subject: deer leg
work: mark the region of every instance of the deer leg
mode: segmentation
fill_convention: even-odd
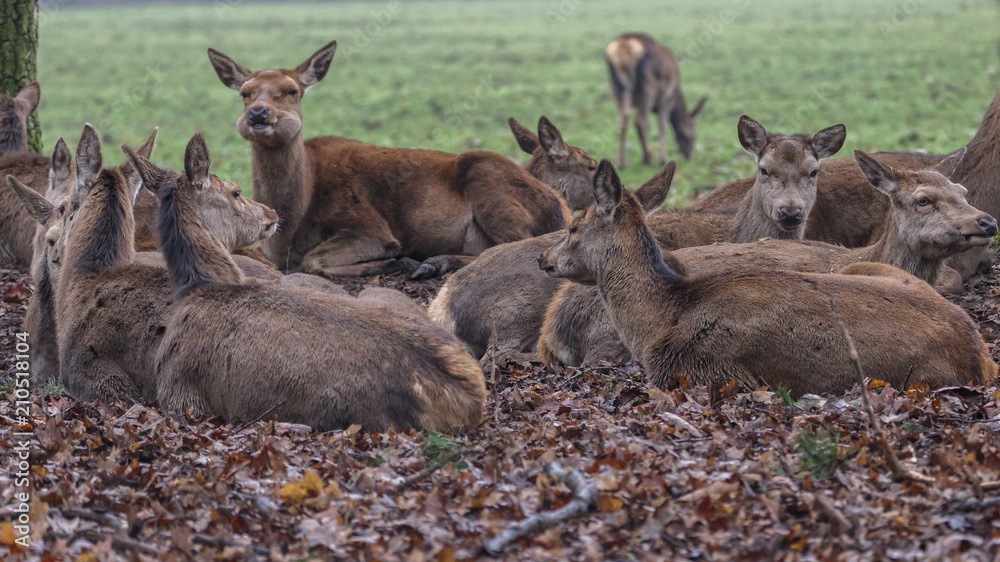
[[[410,276],[410,279],[423,279],[442,275],[447,272],[456,271],[469,264],[476,259],[477,256],[467,255],[441,255],[429,258],[422,263],[416,269]]]
[[[631,108],[631,92],[626,91],[622,93],[619,105],[619,115],[620,119],[619,126],[619,150],[618,167],[623,168],[626,164],[626,140]]]
[[[661,110],[658,114],[658,121],[660,137],[660,145],[659,149],[660,155],[660,166],[665,166],[667,159],[667,152],[666,148],[667,142],[667,134],[668,112]]]
[[[652,155],[648,147],[649,126],[648,119],[648,112],[643,109],[645,108],[640,108],[637,112],[635,121],[643,156],[642,159],[643,163],[650,166],[652,162]]]
[[[967,250],[949,258],[946,263],[959,272],[963,280],[966,281],[973,275],[978,272],[987,272],[992,266],[992,257],[986,249],[981,247]]]
[[[311,250],[301,260],[301,271],[332,277],[341,276],[364,276],[393,273],[406,269],[416,268],[417,262],[408,258],[399,258],[401,245],[390,232],[387,223],[384,229],[375,229],[355,230],[343,229]]]

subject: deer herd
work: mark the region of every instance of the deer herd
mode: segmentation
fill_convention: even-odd
[[[302,138],[302,96],[328,74],[337,42],[327,44],[294,69],[252,71],[212,48],[207,55],[220,80],[244,99],[236,129],[251,145],[254,199],[245,198],[237,184],[212,174],[209,148],[200,132],[191,138],[177,173],[151,162],[158,131],[134,149],[123,145],[124,165],[106,168],[99,133],[86,124],[74,155],[61,137],[49,158],[28,153],[26,120],[40,100],[37,82],[0,104],[0,265],[29,269],[34,289],[25,319],[35,379],[57,379],[79,400],[159,404],[168,411],[251,422],[268,416],[325,431],[360,424],[366,428],[469,429],[479,425],[488,394],[482,365],[512,360],[576,366],[604,360],[640,362],[653,386],[681,376],[697,384],[737,382],[745,388],[785,388],[793,395],[846,392],[857,380],[841,325],[852,335],[865,374],[892,384],[981,385],[997,377],[997,368],[972,318],[940,295],[962,292],[969,277],[991,263],[987,248],[997,231],[1000,191],[1000,92],[970,144],[947,156],[893,151],[832,159],[845,143],[846,129],[839,123],[811,135],[777,135],[746,115],[737,122],[738,141],[757,163],[757,176],[723,185],[685,208],[661,210],[677,167],[666,159],[666,128],[669,121],[685,160],[695,148],[695,118],[702,114],[704,98],[689,112],[681,92],[676,57],[646,34],[627,34],[611,42],[605,52],[620,122],[618,166],[625,165],[627,125],[634,108],[644,164],[650,162],[648,112],[658,115],[662,170],[633,192],[625,190],[613,165],[565,142],[557,127],[543,116],[535,132],[510,118],[515,141],[531,158],[525,169],[496,153],[387,148],[339,137]],[[426,311],[407,296],[391,289],[367,288],[355,297],[328,278],[410,272],[416,278],[452,272]]]

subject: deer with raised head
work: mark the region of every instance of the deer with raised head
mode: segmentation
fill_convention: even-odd
[[[490,246],[559,230],[571,216],[563,200],[550,188],[505,157],[489,152],[469,152],[458,155],[429,150],[387,148],[338,137],[302,138],[302,95],[326,75],[336,49],[336,42],[330,42],[294,69],[251,71],[214,49],[209,49],[209,58],[222,82],[242,95],[245,108],[236,125],[241,135],[251,143],[255,199],[275,209],[283,220],[279,233],[261,246],[266,257],[283,268],[330,275],[357,275],[400,269],[402,258],[424,259],[444,255],[477,255]]]
[[[673,249],[723,242],[749,242],[765,237],[780,239],[801,239],[815,194],[818,161],[835,153],[842,145],[846,132],[842,124],[821,130],[814,136],[768,134],[760,124],[744,115],[738,125],[739,138],[746,150],[755,156],[759,164],[758,178],[753,188],[744,198],[737,213],[729,214],[672,209],[653,213],[648,218],[650,227],[662,248]],[[431,318],[466,342],[481,358],[485,353],[492,337],[496,352],[502,356],[534,350],[545,316],[545,311],[559,286],[535,267],[537,255],[554,240],[553,235],[500,246],[491,250],[448,280],[427,310]],[[644,208],[655,211],[664,200],[675,170],[672,162],[639,190]]]
[[[30,115],[38,105],[40,100],[40,85],[36,82],[31,82],[21,89],[16,96],[10,97],[0,94],[0,157],[9,153],[23,153],[28,151],[27,121]]]
[[[561,132],[544,115],[539,119],[537,135],[512,117],[507,121],[521,149],[532,158],[525,168],[527,172],[555,190],[563,197],[570,209],[575,211],[584,209],[593,202],[592,188],[593,178],[598,162],[583,149],[564,143]]]
[[[983,384],[996,378],[998,368],[970,316],[918,280],[908,285],[895,278],[757,270],[690,277],[677,257],[661,250],[646,224],[642,207],[622,186],[611,163],[602,160],[595,182],[595,204],[573,221],[562,238],[539,257],[539,266],[549,275],[596,286],[619,335],[655,385],[665,385],[671,376],[682,375],[697,384],[735,380],[751,389],[763,382],[773,388],[785,387],[794,397],[806,393],[842,393],[858,382],[839,324],[843,322],[855,341],[864,373],[900,388],[906,381],[945,385]]]
[[[171,305],[155,361],[158,400],[170,412],[212,413],[230,420],[253,420],[273,413],[279,420],[306,424],[321,432],[357,423],[373,431],[410,427],[444,430],[456,426],[473,427],[479,422],[485,402],[485,382],[481,368],[460,344],[420,314],[397,313],[385,304],[278,286],[247,283],[227,251],[206,231],[197,215],[197,194],[209,177],[209,155],[201,134],[191,138],[185,153],[183,175],[160,169],[141,157],[125,151],[143,177],[143,182],[157,194],[161,247],[170,272],[175,302]]]
[[[143,180],[128,160],[123,167],[129,178],[116,168],[104,168],[100,141],[95,130],[87,124],[77,150],[76,190],[69,199],[56,249],[61,256],[55,291],[55,324],[57,328],[60,378],[71,394],[82,400],[123,401],[155,401],[155,382],[152,377],[154,352],[164,332],[164,317],[172,300],[168,270],[152,260],[135,260],[133,202]],[[238,194],[238,185],[213,176],[200,178],[196,209],[196,217],[220,247],[245,245],[273,234],[278,220],[273,211]],[[129,150],[133,158],[146,158]]]
[[[960,292],[962,285],[957,272],[943,265],[947,258],[969,248],[987,245],[997,230],[997,222],[993,217],[971,206],[965,199],[965,189],[934,171],[899,171],[881,164],[861,151],[855,151],[855,158],[872,186],[891,200],[892,206],[882,236],[873,244],[865,248],[851,249],[819,242],[764,240],[747,244],[718,244],[674,250],[672,255],[683,264],[689,276],[747,271],[780,270],[819,273],[855,273],[860,270],[848,270],[853,264],[878,262],[887,266],[880,272],[897,271],[910,281],[915,277],[946,293]],[[550,302],[537,346],[539,353],[547,364],[580,365],[603,359],[628,360],[630,356],[624,344],[620,341],[595,287],[564,283]],[[938,272],[943,270],[947,274],[942,278]]]
[[[652,165],[652,153],[647,144],[649,137],[648,113],[657,114],[660,136],[660,163],[666,163],[666,129],[668,120],[673,129],[680,153],[686,161],[691,158],[696,138],[695,120],[702,110],[707,98],[703,97],[689,113],[680,87],[679,68],[674,53],[645,34],[626,34],[615,39],[605,48],[605,57],[609,71],[612,93],[619,109],[619,166],[624,167],[626,158],[626,140],[631,108],[636,110],[635,122],[641,146],[643,164]]]
[[[36,81],[25,86],[14,98],[0,94],[0,177],[15,176],[38,192],[44,192],[48,185],[48,171],[51,162],[49,158],[28,152],[27,121],[31,113],[38,105],[40,98],[40,88]],[[35,222],[25,212],[19,200],[9,190],[0,190],[0,267],[18,267],[26,269],[30,266],[32,253],[31,240]]]

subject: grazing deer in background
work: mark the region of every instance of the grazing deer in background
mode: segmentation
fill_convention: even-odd
[[[965,189],[933,171],[899,171],[883,166],[866,154],[855,150],[856,161],[875,188],[890,198],[892,205],[883,234],[872,246],[850,249],[819,242],[798,242],[767,239],[748,244],[719,244],[678,249],[671,253],[683,264],[689,276],[768,270],[780,270],[819,273],[843,273],[854,264],[878,262],[887,266],[879,272],[897,271],[909,281],[915,277],[936,287],[939,292],[961,292],[961,276],[943,264],[947,258],[969,248],[987,245],[997,232],[997,222],[993,217],[969,205],[965,198]],[[618,336],[595,287],[565,282],[550,302],[537,346],[539,353],[547,364],[580,365],[603,359],[626,361],[631,356]],[[942,268],[949,273],[945,279],[938,278]]]
[[[428,150],[386,148],[339,137],[321,137],[302,140],[302,94],[326,75],[336,49],[336,42],[330,42],[293,70],[268,70],[253,72],[219,52],[209,48],[208,55],[221,81],[242,95],[245,108],[236,125],[241,135],[251,143],[255,199],[275,209],[283,220],[279,233],[261,246],[265,256],[282,268],[329,275],[356,275],[398,270],[404,257],[420,259],[453,254],[475,255],[496,244],[527,238],[561,229],[571,214],[556,192],[501,155],[485,152],[470,152],[458,155]]]
[[[636,109],[635,122],[641,146],[643,164],[652,164],[652,154],[647,144],[649,136],[648,113],[657,113],[660,135],[660,163],[666,163],[666,128],[668,118],[673,129],[681,153],[685,160],[690,159],[696,140],[695,120],[703,108],[707,98],[703,97],[689,114],[680,87],[679,69],[674,53],[645,34],[626,34],[612,41],[605,49],[605,56],[609,70],[612,93],[618,105],[620,120],[618,166],[625,166],[627,128],[632,106]]]
[[[818,185],[817,200],[809,220],[805,238],[852,247],[867,246],[879,237],[889,208],[889,201],[871,190],[868,182],[851,158],[839,158],[822,163]],[[898,169],[919,170],[933,167],[953,181],[966,187],[970,204],[994,216],[1000,216],[1000,192],[995,183],[1000,174],[1000,95],[999,91],[986,112],[976,136],[966,145],[967,153],[960,159],[943,162],[945,156],[911,152],[883,152],[870,155],[882,164]],[[733,212],[753,183],[753,179],[743,179],[719,187],[704,197],[693,202],[688,208],[701,211]],[[992,260],[985,248],[973,248],[950,259],[949,263],[967,280],[974,273],[988,268]]]
[[[40,85],[33,81],[20,90],[17,95],[13,98],[0,94],[0,156],[10,153],[26,153],[28,148],[27,127],[27,121],[30,115],[38,105],[40,100]]]
[[[143,182],[128,160],[122,168],[139,179],[127,182],[119,170],[101,168],[103,158],[97,132],[88,125],[84,130],[77,153],[77,192],[70,198],[78,201],[67,209],[58,242],[53,246],[62,256],[55,289],[55,323],[58,335],[60,377],[70,393],[83,400],[122,401],[155,401],[155,381],[152,377],[154,352],[163,334],[164,317],[172,300],[168,270],[155,260],[140,260],[133,250],[132,207],[137,187]],[[198,221],[210,232],[214,243],[230,247],[248,244],[274,233],[278,217],[265,206],[235,194],[235,184],[209,175],[200,181],[195,199]]]
[[[212,413],[230,420],[253,420],[272,413],[280,420],[306,424],[321,432],[357,423],[372,431],[410,427],[443,430],[456,426],[474,427],[481,419],[486,393],[482,370],[463,346],[412,308],[397,311],[377,298],[372,302],[278,286],[247,283],[229,254],[206,232],[196,212],[199,186],[208,180],[210,160],[202,135],[195,135],[187,145],[183,175],[167,171],[126,150],[127,156],[159,199],[159,236],[172,281],[175,302],[171,305],[155,361],[158,400],[170,412]]]
[[[593,203],[593,177],[597,167],[597,161],[582,149],[565,143],[560,132],[546,117],[542,116],[539,121],[537,135],[512,117],[508,119],[508,123],[521,149],[532,157],[525,169],[533,176],[560,193],[571,210],[581,210]]]
[[[743,115],[737,128],[742,144],[759,162],[758,178],[734,215],[673,209],[653,213],[648,218],[650,227],[662,248],[673,249],[722,242],[749,242],[764,237],[779,239],[801,239],[815,194],[818,159],[833,155],[842,145],[846,132],[842,124],[822,130],[812,137],[805,135],[771,135],[755,120]],[[542,238],[503,245],[480,258],[448,280],[428,309],[431,318],[463,340],[481,357],[485,352],[492,336],[497,351],[502,354],[519,353],[535,347],[548,305],[559,286],[535,267],[537,254],[555,239]],[[641,189],[643,208],[655,210],[665,199],[676,166],[672,161]]]
[[[844,322],[855,341],[864,373],[899,388],[908,380],[936,385],[983,384],[996,378],[997,369],[977,328],[966,313],[914,278],[908,286],[895,277],[815,274],[781,271],[750,271],[689,277],[675,256],[662,252],[646,225],[642,206],[623,189],[612,165],[604,159],[595,178],[595,203],[572,222],[560,241],[540,255],[539,265],[547,274],[580,283],[595,284],[619,335],[633,355],[642,363],[654,384],[664,386],[671,376],[682,375],[697,384],[735,380],[745,387],[756,388],[761,381],[773,388],[785,387],[794,396],[806,393],[843,393],[858,381],[837,323]]]

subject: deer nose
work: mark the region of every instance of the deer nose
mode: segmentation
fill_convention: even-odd
[[[996,219],[988,215],[978,221],[979,225],[983,231],[987,234],[991,236],[997,234],[998,230],[998,224]]]
[[[247,118],[251,125],[256,125],[265,124],[269,116],[269,109],[265,107],[252,107],[247,110]]]
[[[784,224],[798,224],[802,219],[803,214],[801,209],[796,209],[793,211],[783,207],[779,209],[779,221]]]

